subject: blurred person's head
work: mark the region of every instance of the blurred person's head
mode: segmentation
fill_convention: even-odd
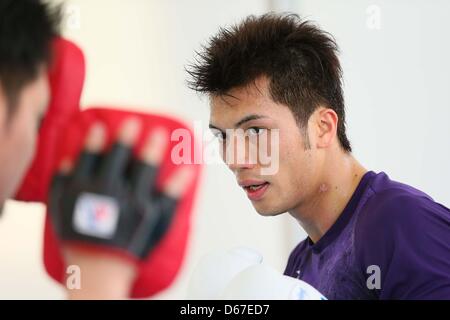
[[[13,195],[32,160],[40,121],[46,110],[49,99],[49,88],[47,76],[47,69],[51,56],[51,42],[58,32],[60,17],[60,11],[58,7],[51,7],[41,1],[35,0],[0,0],[0,7],[0,208],[5,200]]]
[[[341,66],[337,56],[338,48],[332,36],[308,21],[303,21],[296,15],[285,15],[267,14],[259,17],[251,16],[238,25],[220,30],[198,54],[196,62],[187,69],[191,77],[189,87],[199,92],[208,94],[211,104],[210,127],[219,137],[224,155],[231,149],[236,153],[243,152],[245,160],[238,162],[237,157],[223,158],[241,185],[243,185],[256,210],[262,215],[274,215],[289,211],[307,202],[313,202],[314,196],[321,191],[321,181],[326,173],[328,164],[336,158],[348,156],[351,152],[351,147],[346,135]],[[263,146],[274,152],[278,147],[278,170],[270,175],[261,175],[262,163],[250,152],[252,144],[257,144],[257,149]],[[225,131],[230,128],[243,130],[244,144],[235,143],[240,134],[230,135]],[[263,137],[272,135],[278,129],[279,141],[276,149],[271,138]]]

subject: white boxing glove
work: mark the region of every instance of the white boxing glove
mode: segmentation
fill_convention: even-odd
[[[192,300],[201,299],[220,299],[225,288],[235,276],[243,270],[253,265],[257,265],[262,263],[263,258],[260,253],[252,249],[244,247],[239,247],[226,251],[219,251],[208,254],[202,258],[192,274],[188,287],[187,298]]]
[[[229,300],[326,300],[326,298],[316,289],[307,283],[301,280],[280,274],[278,271],[264,264],[258,264],[249,267],[242,271],[234,277],[224,291],[222,298]]]
[[[222,251],[209,254],[202,258],[191,278],[188,289],[187,299],[216,299],[255,300],[275,300],[279,299],[288,300],[326,300],[326,298],[312,286],[301,280],[286,276],[281,274],[274,269],[262,263],[263,259],[261,254],[254,250],[248,248],[241,247],[226,251]]]

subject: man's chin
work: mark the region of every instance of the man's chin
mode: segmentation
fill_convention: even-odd
[[[270,206],[265,206],[261,204],[258,204],[252,203],[255,209],[258,213],[259,215],[264,216],[276,216],[286,212],[286,211],[274,208],[268,207]]]

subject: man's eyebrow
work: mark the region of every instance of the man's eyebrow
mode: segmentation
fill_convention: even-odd
[[[259,119],[263,118],[267,118],[267,116],[255,114],[251,114],[246,116],[237,122],[234,126],[236,128],[240,127],[241,126],[245,123],[250,121]],[[210,123],[209,126],[210,129],[215,129],[223,132],[224,130],[221,129],[214,125]]]
[[[250,121],[259,119],[264,118],[268,118],[265,116],[256,114],[253,114],[246,116],[240,120],[235,124],[235,128],[237,128],[244,124],[245,123]]]

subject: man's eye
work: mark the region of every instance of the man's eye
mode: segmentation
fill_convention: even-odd
[[[215,130],[212,132],[216,139],[217,137],[218,141],[222,142],[226,140],[226,135],[225,133],[218,130]]]
[[[266,131],[266,129],[265,128],[255,127],[251,127],[246,130],[246,134],[250,136],[260,135]]]

